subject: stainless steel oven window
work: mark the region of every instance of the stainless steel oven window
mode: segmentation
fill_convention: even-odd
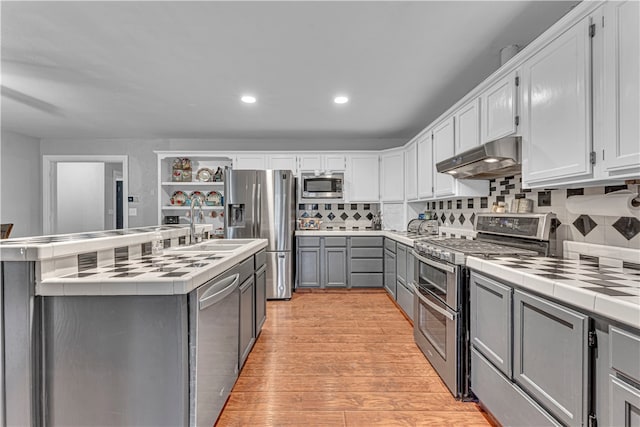
[[[418,327],[421,332],[443,359],[447,360],[447,317],[443,314],[431,306],[420,300],[418,314]],[[432,299],[434,304],[439,304],[436,300],[426,292],[419,291],[425,299]]]
[[[447,289],[448,273],[433,266],[420,262],[419,263],[419,269],[418,273],[419,285],[429,289],[444,301],[446,301],[447,293]]]

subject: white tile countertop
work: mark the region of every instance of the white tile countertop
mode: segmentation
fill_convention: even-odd
[[[92,296],[101,295],[105,296],[124,295],[164,295],[185,294],[189,292],[266,247],[267,239],[231,239],[217,240],[213,239],[191,246],[180,246],[165,250],[159,255],[148,255],[126,260],[113,260],[109,264],[68,274],[58,277],[46,278],[36,283],[36,295],[45,296]],[[233,245],[233,250],[224,249],[225,245]]]
[[[575,307],[585,309],[597,315],[624,323],[640,330],[640,267],[637,263],[640,259],[640,250],[631,250],[627,249],[623,252],[618,252],[607,246],[593,245],[578,248],[573,242],[565,242],[565,253],[570,259],[562,259],[543,257],[514,257],[505,256],[485,258],[468,256],[466,263],[469,268],[501,279],[519,288],[529,290]],[[592,255],[584,256],[588,251]]]
[[[126,246],[145,243],[152,240],[156,233],[160,233],[162,239],[174,239],[189,235],[189,225],[162,225],[136,228],[45,236],[38,236],[0,240],[0,261],[40,261],[113,248],[117,246]],[[213,225],[201,224],[196,224],[196,229],[198,233],[211,230]]]

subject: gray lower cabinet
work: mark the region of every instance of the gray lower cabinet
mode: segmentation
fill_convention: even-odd
[[[512,319],[511,312],[513,288],[504,285],[496,281],[472,272],[470,282],[470,336],[471,344],[487,359],[508,378],[512,378]]]
[[[254,344],[256,335],[254,331],[255,326],[254,313],[255,302],[254,298],[255,292],[255,284],[253,274],[240,285],[240,306],[239,361],[239,366],[241,369]]]
[[[388,293],[392,296],[395,301],[396,297],[396,283],[397,279],[396,274],[396,254],[390,250],[386,248],[387,244],[385,242],[384,269],[384,286]]]
[[[338,287],[343,288],[347,287],[347,247],[325,247],[323,252],[324,256],[324,260],[323,264],[324,268],[324,274],[323,287]]]
[[[297,287],[302,288],[321,288],[321,251],[320,246],[317,247],[298,247],[297,254]]]
[[[409,270],[413,269],[414,263],[409,261],[412,256],[410,247],[400,243],[396,243],[396,301],[407,316],[413,320],[413,297],[413,272]]]
[[[471,390],[502,425],[557,425],[582,426],[588,424],[589,392],[590,349],[588,344],[589,318],[583,314],[543,298],[513,287],[496,279],[472,272],[470,291],[470,340],[472,348],[471,367]]]
[[[266,303],[267,299],[266,290],[266,265],[258,266],[255,276],[255,328],[254,330],[256,339],[259,335],[266,319]]]
[[[610,357],[609,396],[610,405],[608,425],[629,427],[634,426],[640,426],[640,339],[639,330],[635,333],[610,325],[609,330]]]
[[[588,418],[588,360],[589,356],[588,341],[588,317],[582,314],[544,299],[515,289],[514,294],[514,352],[513,375],[514,381],[563,423],[567,425],[582,426]]]

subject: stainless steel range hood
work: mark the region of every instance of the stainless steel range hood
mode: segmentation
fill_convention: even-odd
[[[458,154],[451,158],[441,161],[436,164],[437,171],[441,173],[448,173],[459,179],[490,179],[521,173],[521,137],[506,137],[489,142],[477,147]]]

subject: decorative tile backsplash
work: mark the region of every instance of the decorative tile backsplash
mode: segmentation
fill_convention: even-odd
[[[380,210],[379,204],[361,203],[320,203],[316,204],[298,204],[297,218],[316,218],[322,221],[320,228],[325,229],[332,227],[336,229],[343,227],[350,229],[354,227],[362,228],[371,227],[371,221],[376,213]]]
[[[479,212],[490,212],[493,204],[503,201],[509,209],[514,199],[529,199],[533,201],[533,211],[539,213],[554,212],[559,222],[557,232],[559,239],[634,248],[640,248],[640,220],[634,217],[593,215],[588,212],[572,213],[566,210],[566,201],[568,197],[587,195],[603,195],[611,192],[627,189],[638,194],[638,185],[605,186],[563,189],[543,189],[539,190],[521,189],[521,176],[517,175],[490,181],[490,197],[464,198],[454,198],[427,202],[424,208],[425,211],[435,212],[440,224],[458,228],[473,229],[475,214]]]

